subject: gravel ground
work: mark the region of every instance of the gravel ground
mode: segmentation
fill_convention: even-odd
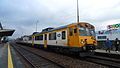
[[[110,68],[102,65],[101,65],[89,62],[85,61],[75,58],[70,57],[63,55],[59,54],[46,51],[34,48],[23,46],[21,47],[25,47],[24,48],[36,53],[36,54],[40,54],[39,55],[48,59],[63,66],[66,68]]]

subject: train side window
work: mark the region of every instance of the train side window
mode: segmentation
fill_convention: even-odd
[[[56,31],[54,34],[54,40],[56,40]]]
[[[43,35],[39,35],[41,36],[35,36],[35,40],[43,40]]]
[[[32,40],[32,37],[30,35],[29,40]]]
[[[39,40],[43,40],[43,35],[40,35],[39,38]]]
[[[66,32],[64,31],[62,31],[62,39],[66,39]]]
[[[49,40],[56,40],[56,32],[54,33],[50,33],[49,36]]]
[[[35,36],[35,40],[38,40],[40,38],[37,36]]]
[[[73,29],[71,27],[69,30],[69,36],[72,36],[73,34]]]
[[[51,33],[49,33],[49,40],[51,40]]]
[[[108,37],[104,36],[99,36],[96,38],[101,39],[106,39]]]

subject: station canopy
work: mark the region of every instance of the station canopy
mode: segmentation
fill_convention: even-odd
[[[1,30],[0,28],[0,37],[7,36],[12,36],[12,34],[13,34],[15,30],[9,29],[3,29]]]
[[[0,37],[7,36],[12,36],[12,34],[13,34],[15,30],[9,29],[3,29],[1,22],[0,23]]]

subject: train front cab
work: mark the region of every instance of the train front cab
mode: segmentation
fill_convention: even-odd
[[[78,52],[86,52],[95,50],[95,47],[97,43],[96,44],[95,34],[94,29],[95,31],[94,26],[91,25],[87,23],[80,23],[76,25],[72,25],[68,26],[68,44],[70,48],[71,46],[71,50]],[[90,31],[92,33],[90,36]]]

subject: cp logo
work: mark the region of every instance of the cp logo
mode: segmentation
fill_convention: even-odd
[[[61,35],[62,34],[57,34],[57,37],[60,37]]]

